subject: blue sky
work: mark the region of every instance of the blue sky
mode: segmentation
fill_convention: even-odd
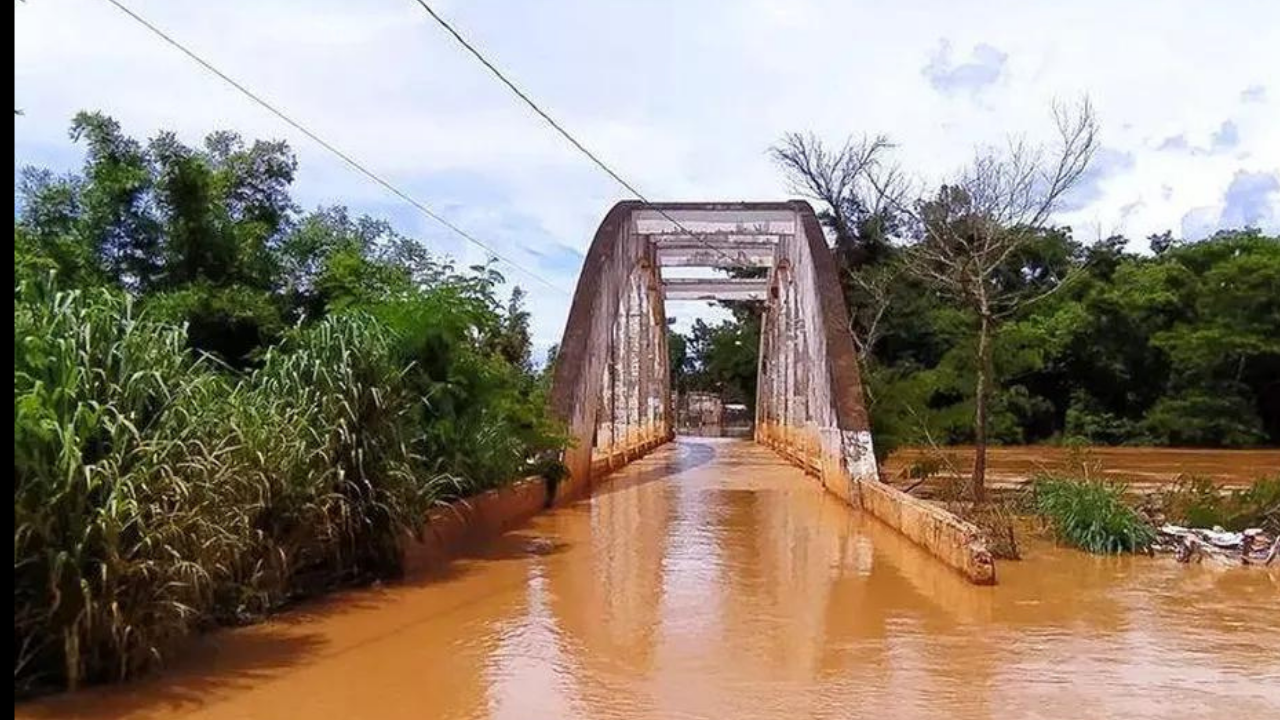
[[[897,161],[924,181],[943,180],[979,148],[1014,136],[1047,140],[1052,101],[1090,95],[1104,128],[1098,161],[1060,216],[1085,241],[1122,231],[1143,248],[1145,235],[1166,230],[1195,237],[1242,222],[1280,229],[1280,1],[1155,0],[818,2],[814,0],[525,2],[451,0],[435,6],[583,141],[653,199],[775,199],[788,197],[787,186],[765,152],[785,131],[812,131],[830,140],[883,132],[898,144]],[[307,2],[127,0],[128,4],[233,76],[265,95],[426,204],[552,282],[553,290],[506,268],[508,277],[530,289],[536,341],[543,348],[558,339],[583,252],[605,210],[626,194],[517,102],[409,0],[318,0]],[[301,160],[295,196],[306,206],[335,203],[391,219],[401,231],[470,263],[483,255],[356,173],[153,37],[103,0],[34,0],[15,4],[15,106],[15,170],[28,163],[72,170],[81,158],[65,133],[77,109],[103,109],[139,136],[170,128],[192,143],[214,128],[291,141]],[[677,310],[682,325],[707,310],[694,304]]]

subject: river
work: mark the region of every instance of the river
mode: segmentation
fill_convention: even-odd
[[[469,552],[431,575],[383,587],[341,593],[258,626],[209,634],[197,641],[168,671],[133,684],[46,699],[16,708],[16,717],[101,718],[506,718],[521,720],[545,718],[1196,718],[1200,720],[1280,717],[1280,572],[1240,568],[1184,567],[1166,559],[1095,557],[1030,540],[1024,562],[1001,562],[997,587],[973,587],[891,531],[825,495],[817,484],[757,445],[733,439],[683,439],[620,471],[590,499],[537,517],[525,527]]]
[[[1263,476],[1273,476],[1280,472],[1280,449],[1228,449],[1095,446],[1079,448],[1060,446],[1035,445],[1031,446],[992,446],[988,448],[987,480],[990,487],[1019,487],[1039,473],[1063,473],[1073,476],[1089,475],[1124,482],[1137,492],[1158,490],[1180,477],[1207,479],[1222,487],[1240,488]],[[922,462],[935,463],[939,477],[954,474],[966,476],[973,464],[974,450],[972,446],[945,446],[937,449],[926,447],[904,447],[893,452],[885,464],[884,473],[892,482],[909,485],[911,468]]]

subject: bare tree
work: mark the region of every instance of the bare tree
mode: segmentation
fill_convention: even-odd
[[[1038,294],[1028,293],[1025,286],[1001,283],[1001,267],[1041,233],[1062,199],[1086,170],[1097,148],[1097,125],[1092,107],[1086,99],[1073,108],[1055,104],[1054,113],[1059,140],[1058,146],[1048,149],[1013,140],[1005,150],[981,150],[952,183],[943,185],[933,197],[919,201],[907,211],[918,227],[920,240],[912,249],[908,259],[911,271],[976,314],[979,320],[974,425],[976,451],[970,490],[975,500],[984,500],[988,412],[993,376],[992,339],[999,322],[1025,305],[1061,288],[1060,281]]]
[[[885,166],[884,155],[894,147],[885,136],[846,141],[839,149],[829,148],[813,134],[789,133],[775,146],[770,149],[770,155],[782,168],[789,181],[793,192],[817,202],[834,235],[836,248],[844,254],[854,250],[876,230],[883,232],[905,197],[906,184],[896,168]],[[878,227],[867,227],[878,222]]]
[[[885,156],[894,147],[885,136],[847,141],[837,149],[829,148],[813,134],[789,133],[769,152],[782,168],[794,192],[818,203],[820,215],[833,233],[837,257],[847,274],[846,290],[858,296],[851,303],[850,329],[861,360],[867,360],[880,337],[882,320],[892,303],[894,282],[901,273],[901,264],[891,261],[886,267],[876,260],[888,255],[887,244],[911,189],[899,169],[885,162]]]
[[[896,259],[857,270],[847,269],[848,283],[858,291],[860,301],[850,308],[849,328],[860,360],[865,366],[883,334],[883,319],[893,303],[895,290],[905,269],[904,264]]]

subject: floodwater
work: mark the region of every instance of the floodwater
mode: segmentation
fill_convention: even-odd
[[[18,717],[279,718],[509,718],[516,720],[592,718],[1187,718],[1280,718],[1280,573],[1260,569],[1191,567],[1145,557],[1101,558],[1033,543],[1024,562],[999,564],[999,586],[976,588],[879,523],[848,509],[766,450],[739,439],[683,439],[622,470],[591,499],[548,514],[455,561],[433,576],[376,589],[344,593],[259,626],[208,635],[170,670],[137,684],[48,699],[16,708]]]
[[[1207,478],[1224,487],[1242,487],[1263,476],[1273,476],[1280,471],[1280,449],[1234,450],[1183,448],[1123,447],[1091,447],[1080,449],[1046,446],[993,446],[988,448],[988,483],[994,487],[1018,485],[1043,472],[1064,472],[1078,475],[1084,472],[1126,482],[1136,490],[1147,490],[1166,485],[1181,476]],[[971,446],[948,446],[937,449],[922,447],[907,447],[896,450],[885,463],[885,475],[892,481],[902,480],[917,462],[932,459],[943,460],[941,474],[947,474],[950,466],[966,476],[972,466],[974,450]]]

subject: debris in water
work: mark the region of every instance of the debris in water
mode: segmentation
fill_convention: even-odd
[[[1280,554],[1280,536],[1272,538],[1259,528],[1252,528],[1239,532],[1231,532],[1216,526],[1210,529],[1181,527],[1176,525],[1166,524],[1159,528],[1160,539],[1153,546],[1154,551],[1173,553],[1180,563],[1201,562],[1207,559],[1220,564],[1251,565],[1261,565],[1268,566],[1275,562]]]

